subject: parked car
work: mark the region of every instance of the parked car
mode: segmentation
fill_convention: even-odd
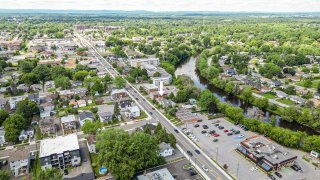
[[[233,124],[236,125],[236,126],[240,124],[237,122]]]
[[[213,142],[217,142],[219,140],[217,139],[213,139]]]
[[[221,136],[219,135],[221,134],[215,133],[213,134],[212,135],[212,136],[217,137]]]
[[[153,114],[150,110],[149,114],[152,115]]]
[[[244,131],[248,131],[249,129],[246,127],[243,128]]]
[[[204,128],[202,129],[206,129],[210,128],[206,125],[201,126]]]
[[[208,133],[212,134],[216,132],[215,130],[208,131],[210,132]]]
[[[275,172],[275,175],[279,177],[280,178],[282,178],[282,176],[279,172]]]
[[[208,132],[204,130],[200,132],[203,134],[206,134]]]
[[[213,125],[217,127],[221,125],[218,124]]]
[[[235,133],[233,134],[239,134],[241,132],[238,130],[233,132]]]
[[[187,153],[189,156],[193,156],[192,152],[191,152],[188,150],[187,149]]]
[[[194,126],[195,128],[199,127],[199,124],[195,124]]]
[[[224,129],[224,127],[222,126],[217,127],[220,129]]]
[[[202,122],[202,119],[198,119],[197,122]]]
[[[68,169],[64,169],[64,175],[68,175]]]
[[[276,180],[276,178],[271,174],[266,175],[272,180]]]
[[[195,152],[198,154],[200,154],[200,151],[196,149],[195,148]]]
[[[210,170],[204,165],[202,165],[202,169],[207,172]]]
[[[180,132],[176,129],[173,130],[177,133],[178,133]]]
[[[232,134],[234,133],[230,132],[226,134],[229,136],[234,135]]]
[[[245,136],[242,134],[237,137],[242,138]]]
[[[291,166],[292,169],[296,171],[300,171],[301,169],[301,167],[299,165],[295,164]]]
[[[225,132],[229,132],[226,128],[224,131]]]

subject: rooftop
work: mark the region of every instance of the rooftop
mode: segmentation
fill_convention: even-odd
[[[9,156],[9,160],[10,162],[15,161],[21,160],[28,159],[29,153],[29,149],[25,147],[21,147],[19,148],[18,148],[15,150],[10,151]]]
[[[61,117],[61,123],[65,123],[69,122],[76,121],[75,116],[73,115],[69,115],[67,116]]]
[[[48,139],[41,140],[40,145],[40,153],[39,157],[41,158],[44,157],[49,156],[52,154],[60,154],[66,151],[70,151],[79,149],[79,145],[77,135],[75,134],[69,134],[71,135],[63,136],[57,136],[56,138]]]
[[[144,175],[141,175],[136,178],[139,180],[174,180],[173,176],[171,174],[168,170],[167,168],[163,168],[163,169],[158,170],[148,173]]]

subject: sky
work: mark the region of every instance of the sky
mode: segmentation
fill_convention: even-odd
[[[137,10],[160,11],[228,11],[235,12],[239,11],[254,12],[320,12],[320,0],[0,0],[0,9],[43,9],[66,10],[70,9],[77,10]]]

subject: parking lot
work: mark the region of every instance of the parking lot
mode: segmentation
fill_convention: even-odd
[[[214,160],[218,162],[222,166],[226,164],[228,166],[227,170],[230,174],[238,179],[271,179],[267,175],[257,168],[255,164],[247,159],[235,150],[242,140],[257,134],[249,131],[245,131],[241,128],[229,122],[222,118],[219,118],[214,120],[204,120],[204,121],[180,126],[181,129],[187,128],[184,131],[198,146]],[[310,167],[303,165],[306,163],[302,160],[298,158],[299,165],[305,169],[303,173],[294,171],[290,168],[284,168],[279,172],[283,175],[282,179],[303,179],[307,177],[313,177],[317,177],[315,172],[311,173]],[[234,133],[228,135],[231,129],[234,129]],[[196,153],[194,150],[190,150],[191,152]],[[240,132],[235,133],[238,129]],[[309,172],[314,175],[310,176]],[[202,126],[207,125],[207,128]],[[222,125],[221,129],[218,128]],[[309,173],[305,172],[308,171]]]

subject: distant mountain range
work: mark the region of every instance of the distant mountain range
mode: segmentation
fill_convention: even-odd
[[[0,9],[0,14],[100,14],[98,15],[107,14],[105,15],[110,14],[116,15],[117,14],[125,15],[125,14],[129,15],[133,15],[137,14],[142,15],[164,15],[197,16],[228,16],[245,15],[274,16],[320,16],[320,12],[242,12],[237,12],[203,11],[166,11],[158,12],[142,10],[129,11],[121,10],[60,10],[38,9]]]

